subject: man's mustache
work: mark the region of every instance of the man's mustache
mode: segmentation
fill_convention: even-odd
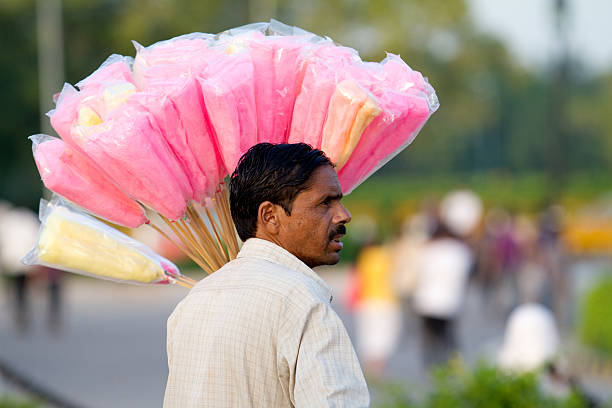
[[[340,235],[346,235],[347,229],[346,231],[346,226],[343,224],[342,224],[337,227],[331,232],[329,237],[331,241],[335,236]]]

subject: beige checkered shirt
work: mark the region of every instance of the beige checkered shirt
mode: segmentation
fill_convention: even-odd
[[[270,242],[259,239],[249,239],[244,244],[237,258],[197,284],[169,317],[167,343],[169,374],[164,403],[165,407],[362,407],[369,404],[368,390],[351,342],[341,321],[331,307],[331,289],[315,272],[286,250]]]

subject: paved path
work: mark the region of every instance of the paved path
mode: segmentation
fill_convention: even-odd
[[[28,331],[21,333],[14,328],[5,290],[0,290],[0,306],[5,313],[0,314],[0,360],[38,385],[49,390],[80,407],[128,407],[132,408],[161,406],[167,374],[165,346],[165,326],[167,318],[175,306],[186,293],[185,289],[177,286],[162,287],[123,285],[86,278],[67,276],[64,288],[64,326],[58,334],[49,333],[44,322],[46,294],[41,287],[32,287],[32,320]],[[503,334],[503,316],[483,306],[480,293],[471,287],[458,327],[459,348],[470,362],[482,355],[494,355]],[[417,386],[427,378],[421,366],[419,324],[415,316],[408,316],[400,345],[389,363],[384,377]],[[354,340],[353,318],[342,308],[341,290],[346,276],[343,270],[330,270],[320,272],[335,290],[334,306]]]

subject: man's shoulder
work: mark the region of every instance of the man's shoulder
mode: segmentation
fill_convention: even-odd
[[[263,296],[273,296],[303,301],[311,300],[316,301],[320,296],[316,282],[310,277],[300,272],[283,265],[272,262],[261,258],[250,257],[234,259],[215,272],[198,283],[192,291],[195,294],[199,292],[206,293],[212,291],[224,290],[229,291],[246,291],[259,293]]]

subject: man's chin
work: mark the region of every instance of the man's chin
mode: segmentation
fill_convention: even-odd
[[[331,265],[336,265],[340,260],[340,256],[339,251],[332,253],[327,256],[324,259],[323,257],[316,260],[312,260],[311,262],[305,262],[309,267],[313,268],[318,266]]]
[[[339,250],[329,254],[326,258],[321,264],[322,265],[336,265],[340,260],[340,250]]]

